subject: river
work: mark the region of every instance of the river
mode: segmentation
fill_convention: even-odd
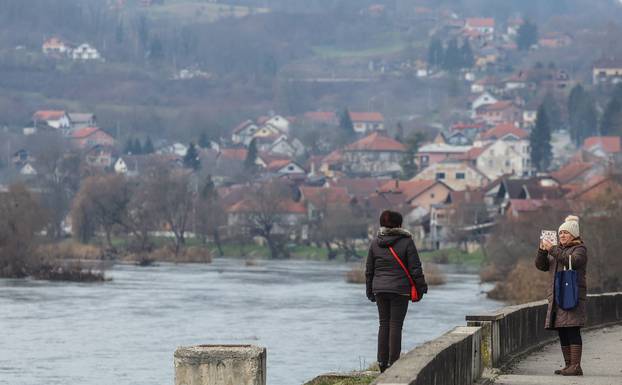
[[[200,344],[256,344],[268,348],[268,385],[298,385],[324,372],[362,369],[375,361],[377,314],[375,305],[366,299],[363,285],[346,284],[343,278],[347,265],[304,261],[259,261],[257,266],[247,267],[240,259],[217,259],[210,265],[178,265],[166,264],[150,267],[116,265],[107,272],[111,282],[88,284],[6,279],[0,281],[0,384],[15,385],[170,385],[174,384],[173,354],[177,346]],[[422,302],[410,306],[404,326],[403,351],[409,350],[423,342],[434,338],[456,325],[464,325],[464,314],[501,307],[500,303],[487,299],[476,275],[449,272],[447,285],[432,287]]]

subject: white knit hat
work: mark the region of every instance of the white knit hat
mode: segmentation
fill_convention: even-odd
[[[573,215],[568,215],[565,219],[564,223],[560,226],[558,232],[560,232],[564,230],[570,233],[573,237],[578,238],[580,237],[579,223],[579,219],[578,217]]]

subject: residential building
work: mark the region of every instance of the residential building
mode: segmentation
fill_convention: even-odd
[[[390,176],[401,174],[402,170],[401,162],[406,154],[406,149],[403,144],[377,131],[376,131],[353,143],[346,146],[343,150],[343,157],[344,171],[353,175]]]
[[[415,155],[415,161],[420,168],[425,168],[436,163],[449,159],[458,159],[471,149],[470,145],[457,146],[444,143],[432,143],[421,146]]]
[[[68,115],[72,129],[79,129],[87,127],[96,127],[97,123],[95,115],[91,113],[69,113]]]
[[[480,119],[490,125],[493,126],[503,123],[510,122],[517,126],[520,126],[522,122],[522,110],[515,105],[512,101],[501,101],[496,103],[482,106],[476,110],[476,118]]]
[[[42,48],[42,52],[47,55],[63,56],[67,55],[70,51],[71,47],[58,37],[53,37],[48,39],[43,43]]]
[[[366,134],[370,132],[376,131],[380,131],[384,130],[384,118],[382,114],[378,112],[357,112],[349,111],[350,117],[353,124],[354,131],[359,134]]]
[[[428,213],[431,206],[445,201],[449,192],[454,190],[442,181],[433,179],[426,180],[414,178],[406,181],[401,181],[397,179],[388,181],[381,187],[381,191],[401,192],[404,196],[404,201],[414,207],[423,207]]]
[[[480,36],[485,40],[492,40],[494,36],[495,28],[495,20],[492,18],[467,18],[465,23],[464,30],[469,34],[475,33]]]
[[[61,130],[65,130],[71,128],[71,123],[68,114],[63,110],[39,110],[34,113],[32,117],[34,128],[37,128],[41,125],[46,125],[53,128]]]
[[[593,80],[593,84],[608,83],[617,83],[622,81],[622,59],[614,58],[604,58],[595,62],[593,66],[593,72],[592,70]]]
[[[474,147],[465,155],[463,159],[471,162],[480,171],[486,175],[488,179],[493,180],[503,175],[528,176],[532,170],[529,139],[529,136],[527,132],[511,124],[506,123],[497,126],[481,134],[476,141]]]
[[[86,61],[89,60],[102,60],[100,53],[93,47],[86,43],[83,43],[73,50],[72,49],[71,55],[72,59],[77,61],[78,60]]]
[[[97,145],[106,146],[114,146],[115,140],[112,136],[103,130],[99,128],[95,127],[87,127],[74,130],[70,133],[70,137],[73,145],[81,149],[85,149],[93,147]]]
[[[469,188],[473,189],[481,187],[488,183],[489,179],[485,175],[469,162],[465,161],[449,159],[430,165],[413,178],[419,180],[423,179],[428,180],[432,179],[441,181],[454,190],[459,191]]]

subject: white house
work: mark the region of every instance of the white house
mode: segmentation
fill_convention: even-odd
[[[40,110],[33,113],[32,120],[35,128],[42,124],[58,129],[68,129],[71,127],[71,123],[69,117],[65,111],[61,110]]]
[[[305,148],[303,144],[296,138],[289,140],[284,135],[280,137],[269,147],[268,152],[274,154],[284,155],[290,157],[296,157],[304,154]]]
[[[481,135],[475,143],[475,147],[468,153],[466,159],[472,162],[473,165],[491,180],[493,180],[505,174],[511,174],[519,176],[526,176],[530,174],[531,168],[530,146],[527,132],[511,124],[503,124],[497,126]]]
[[[83,43],[71,52],[71,56],[73,60],[100,60],[101,56],[99,52],[93,47],[86,43]]]
[[[483,92],[474,99],[471,104],[472,116],[473,117],[477,116],[476,115],[476,110],[481,106],[493,104],[498,102],[499,100],[492,95],[491,93],[487,92]]]

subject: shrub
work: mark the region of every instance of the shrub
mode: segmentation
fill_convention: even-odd
[[[365,266],[362,262],[353,266],[345,275],[346,283],[361,284],[366,282],[365,275]]]
[[[488,297],[493,299],[509,301],[513,303],[524,303],[544,299],[550,284],[548,273],[537,271],[532,262],[524,261],[520,261],[508,275],[506,279],[498,282],[493,289],[488,293]]]
[[[442,285],[446,283],[446,276],[441,270],[438,265],[431,263],[424,263],[423,266],[424,273],[425,275],[426,283],[431,286],[435,286]]]

